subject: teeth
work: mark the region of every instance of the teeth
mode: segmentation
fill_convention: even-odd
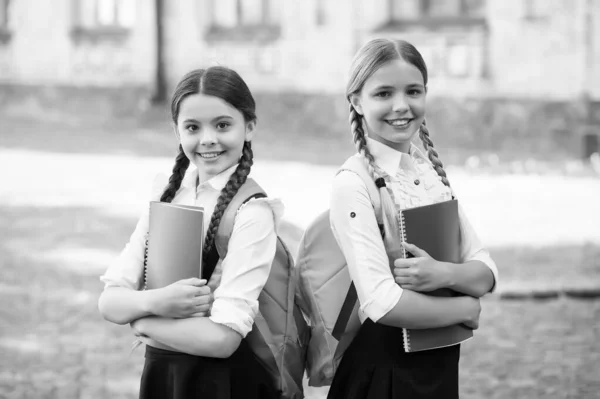
[[[399,119],[395,120],[391,120],[387,122],[393,126],[395,126],[399,127],[407,125],[410,121],[410,119]]]
[[[200,157],[205,158],[215,158],[220,155],[222,154],[220,153],[199,153]]]

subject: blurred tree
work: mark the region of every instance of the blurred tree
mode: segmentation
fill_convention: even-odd
[[[163,30],[164,28],[163,24],[164,2],[163,0],[155,0],[156,35],[156,67],[155,84],[154,93],[152,99],[152,103],[157,104],[164,103],[167,98],[167,87],[165,74],[165,70]]]

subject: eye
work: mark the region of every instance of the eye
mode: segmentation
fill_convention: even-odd
[[[422,91],[419,89],[409,89],[407,92],[408,95],[413,97],[417,97],[422,94]]]
[[[217,123],[216,126],[218,130],[224,130],[231,126],[232,125],[228,122],[222,122],[224,121]]]
[[[191,132],[195,132],[200,129],[199,128],[198,126],[194,124],[190,124],[185,127],[185,129]]]
[[[389,91],[379,91],[381,92],[377,92],[373,95],[376,97],[382,98],[386,98],[391,96],[391,92]]]

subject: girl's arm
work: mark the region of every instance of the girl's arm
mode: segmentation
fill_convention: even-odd
[[[348,171],[342,171],[334,179],[330,209],[330,217],[334,234],[347,262],[350,274],[357,290],[361,310],[373,321],[398,327],[419,328],[431,328],[469,322],[478,318],[479,310],[479,300],[472,298],[448,298],[432,297],[402,289],[395,281],[391,271],[390,264],[375,217],[374,210],[366,188],[360,176]]]
[[[232,355],[239,346],[242,336],[237,332],[226,326],[212,321],[206,317],[194,317],[183,319],[171,319],[159,317],[145,317],[132,323],[132,327],[140,333],[149,337],[178,351],[197,356],[203,356],[219,358],[226,358]]]
[[[264,200],[256,200],[248,203],[238,212],[228,246],[228,252],[221,265],[222,274],[220,283],[214,294],[210,318],[193,318],[178,320],[150,317],[136,321],[132,326],[143,334],[161,343],[180,351],[198,356],[221,357],[228,357],[236,351],[241,341],[251,330],[258,311],[258,297],[268,278],[272,261],[275,255],[277,237],[275,232],[274,209]]]
[[[194,278],[178,281],[164,288],[142,291],[137,291],[130,288],[109,286],[102,292],[98,303],[100,312],[105,319],[116,324],[126,324],[143,317],[154,315],[172,318],[180,318],[193,316],[208,311],[212,298],[210,294],[210,289],[206,284],[206,280]]]

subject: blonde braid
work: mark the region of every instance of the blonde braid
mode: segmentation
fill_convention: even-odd
[[[366,161],[365,163],[370,175],[376,180],[381,177],[377,173],[374,166],[375,162],[374,158],[368,149],[366,140],[362,125],[362,117],[355,109],[351,103],[349,107],[350,112],[349,116],[349,120],[353,136],[353,140],[355,144],[358,153],[362,155]]]
[[[390,267],[393,267],[393,263],[395,259],[406,256],[404,249],[400,244],[402,239],[396,206],[391,189],[387,188],[384,177],[378,172],[373,155],[370,153],[362,126],[362,117],[350,103],[350,115],[349,119],[352,131],[354,142],[358,153],[363,156],[369,173],[373,178],[379,190],[383,226],[379,226],[382,228],[383,242],[390,261]]]
[[[443,183],[448,187],[450,187],[450,184],[447,178],[447,176],[442,163],[438,158],[438,154],[434,147],[433,143],[430,138],[428,128],[427,130],[425,119],[420,128],[419,136],[428,155],[428,157],[432,164],[435,170],[440,177]]]

